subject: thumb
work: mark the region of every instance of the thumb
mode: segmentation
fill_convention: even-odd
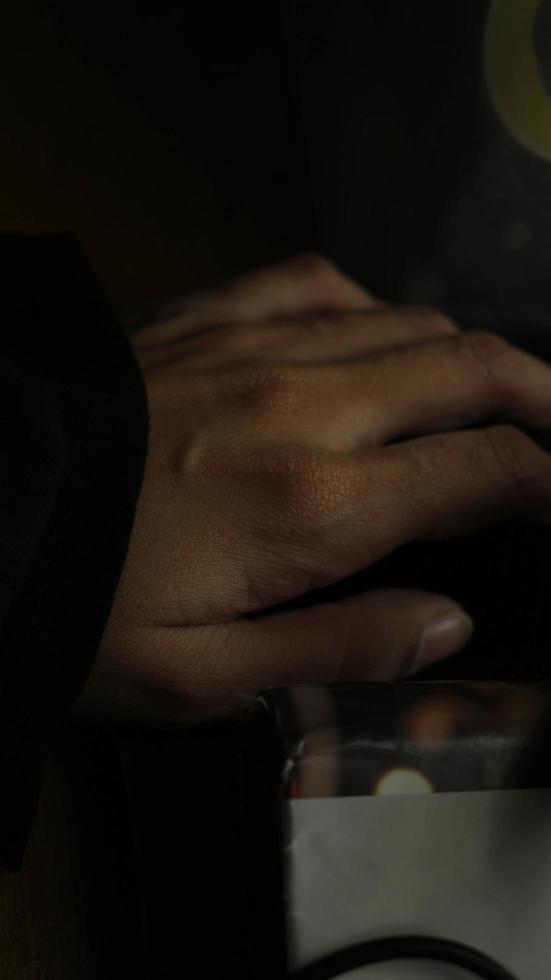
[[[390,589],[361,594],[331,603],[210,626],[165,627],[152,639],[149,635],[139,643],[125,642],[123,652],[104,649],[74,710],[80,715],[167,723],[204,722],[245,708],[262,689],[298,685],[321,685],[350,682],[391,680],[409,675],[438,660],[451,655],[467,642],[473,630],[472,621],[461,607],[448,598],[425,592]]]
[[[225,637],[236,653],[229,658],[239,676],[231,679],[239,683],[241,692],[298,684],[332,684],[342,682],[383,681],[411,675],[427,666],[456,652],[469,640],[474,628],[473,622],[464,610],[450,599],[432,593],[386,588],[338,601],[232,624]]]

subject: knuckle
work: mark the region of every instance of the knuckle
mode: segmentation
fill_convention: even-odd
[[[297,257],[294,262],[294,268],[300,279],[307,293],[318,302],[320,306],[333,304],[341,298],[344,276],[330,260],[318,253],[308,253]]]
[[[458,340],[462,350],[469,360],[471,367],[481,374],[485,380],[495,385],[500,383],[503,379],[503,369],[509,365],[514,353],[513,349],[504,338],[494,333],[483,331],[473,331],[461,335]]]
[[[514,497],[531,500],[543,474],[547,472],[549,467],[546,456],[540,452],[535,444],[527,434],[513,425],[498,425],[483,430],[499,480],[505,488],[510,490]]]
[[[439,336],[455,336],[461,332],[454,322],[438,309],[427,305],[418,304],[403,306],[402,311],[409,323],[413,331],[417,336],[424,337],[428,331],[433,334]]]
[[[342,507],[343,485],[339,475],[337,463],[329,454],[301,447],[287,447],[278,451],[274,460],[277,472],[279,486],[283,485],[283,494],[288,510],[297,526],[325,524]]]
[[[333,277],[337,272],[336,268],[332,262],[320,253],[314,252],[309,252],[298,255],[293,261],[293,265],[302,276],[308,280],[322,280],[326,277]]]

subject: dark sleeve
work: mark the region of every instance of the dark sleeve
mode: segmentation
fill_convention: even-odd
[[[105,628],[124,562],[145,463],[147,435],[147,404],[142,376],[126,338],[75,240],[70,235],[43,236],[0,236],[0,423],[2,436],[0,443],[0,777],[3,791],[0,812],[0,867],[19,866],[38,795],[42,757],[49,728],[63,717],[83,687]]]

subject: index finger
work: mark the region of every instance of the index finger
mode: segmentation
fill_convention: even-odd
[[[234,323],[244,324],[280,318],[383,308],[387,305],[342,272],[325,257],[315,254],[304,254],[284,262],[261,268],[238,277],[207,292],[179,300],[159,313],[161,322],[140,331],[140,342],[147,342],[149,335],[154,343],[166,343],[205,327]]]

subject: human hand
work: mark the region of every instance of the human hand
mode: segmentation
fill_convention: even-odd
[[[126,564],[94,668],[76,711],[169,722],[206,720],[239,709],[261,689],[275,686],[390,679],[410,673],[458,649],[470,636],[470,625],[449,597],[391,588],[251,620],[245,616],[352,575],[409,541],[460,535],[506,519],[548,521],[551,497],[551,457],[514,424],[491,424],[475,430],[464,427],[496,419],[541,430],[551,429],[551,369],[492,334],[464,333],[433,309],[393,307],[379,302],[320,257],[305,256],[241,278],[194,300],[166,320],[138,333],[133,341],[145,375],[151,419],[148,459]]]

